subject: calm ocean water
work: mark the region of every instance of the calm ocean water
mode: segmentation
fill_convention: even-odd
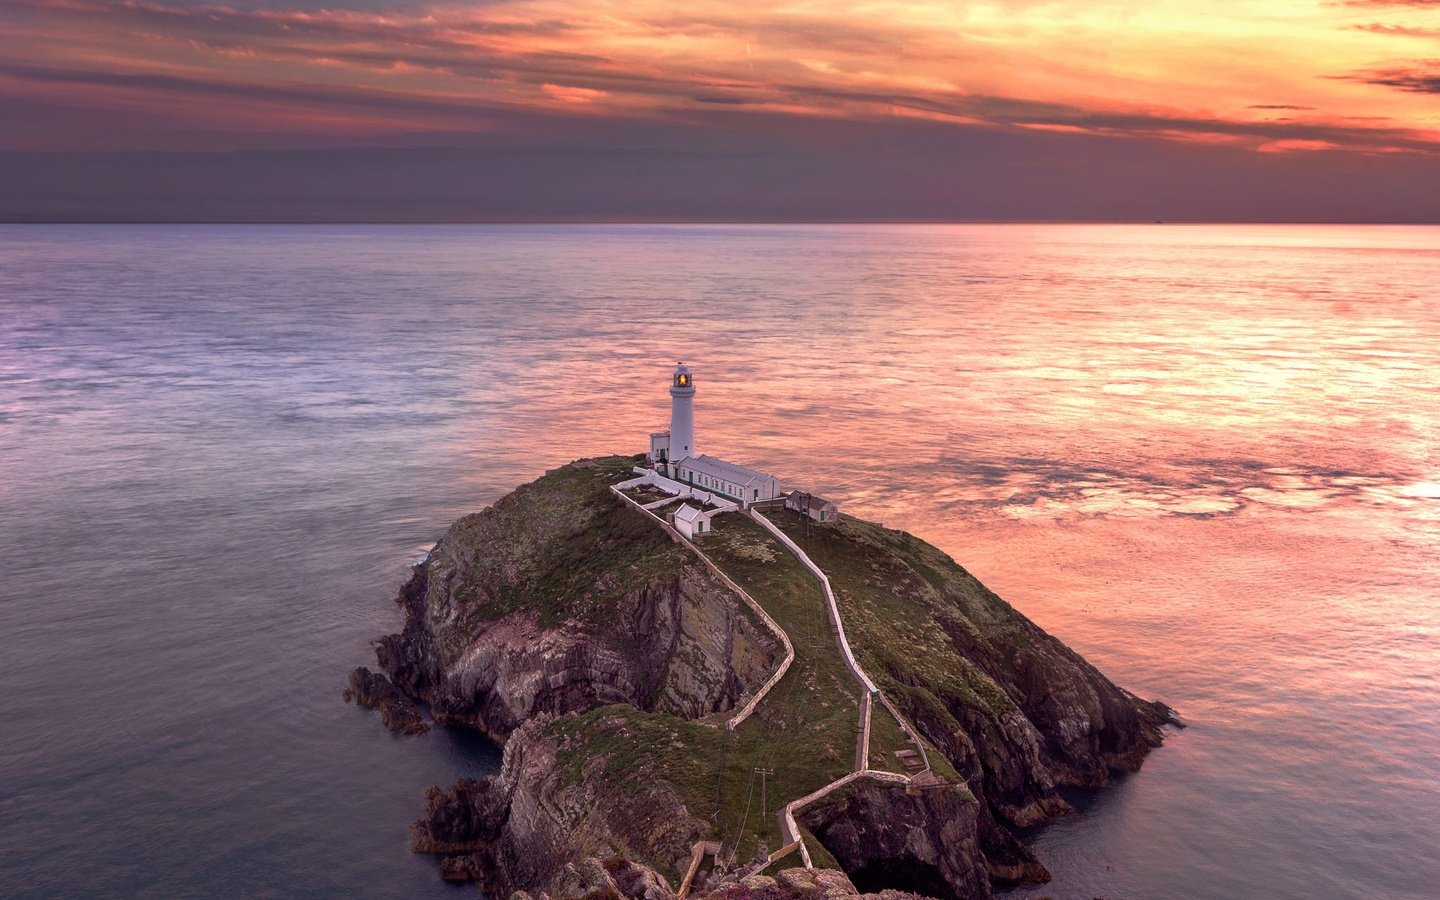
[[[1016,897],[1436,897],[1440,887],[1440,228],[1152,226],[398,228],[0,227],[0,895],[457,896],[406,843],[427,786],[496,767],[496,750],[459,734],[396,737],[338,696],[349,668],[370,661],[369,640],[400,622],[390,599],[412,560],[455,518],[577,455],[639,451],[667,415],[666,378],[678,358],[697,372],[697,442],[839,499],[847,511],[912,530],[943,548],[1126,687],[1171,703],[1191,722],[1145,765],[1033,837],[1056,882]]]

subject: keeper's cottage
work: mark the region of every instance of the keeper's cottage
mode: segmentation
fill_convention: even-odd
[[[699,453],[695,444],[693,401],[696,392],[692,372],[681,362],[673,372],[669,391],[672,401],[670,430],[651,433],[648,460],[657,472],[681,483],[719,495],[746,507],[753,503],[782,497],[780,481],[775,476]]]

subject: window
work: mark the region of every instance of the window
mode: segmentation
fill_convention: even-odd
[[[759,489],[754,489],[753,494],[753,499],[758,500]]]

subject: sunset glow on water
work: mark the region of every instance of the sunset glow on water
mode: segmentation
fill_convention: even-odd
[[[0,730],[0,896],[135,890],[279,895],[445,893],[429,861],[409,855],[405,835],[429,785],[496,766],[495,750],[445,733],[396,739],[338,697],[346,671],[369,660],[369,640],[400,621],[389,601],[409,562],[459,517],[575,456],[644,451],[647,432],[666,423],[668,374],[679,359],[695,372],[697,444],[839,501],[843,511],[911,531],[941,548],[1124,687],[1173,705],[1188,723],[1134,775],[1077,801],[1083,811],[1031,835],[1056,881],[1015,897],[1431,897],[1440,878],[1440,481],[1440,227],[1018,226],[916,227],[0,228],[0,550],[7,574],[0,618],[7,726]]]

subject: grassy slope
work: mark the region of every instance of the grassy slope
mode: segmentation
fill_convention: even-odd
[[[552,725],[549,732],[568,741],[559,761],[570,779],[578,777],[587,758],[604,756],[606,779],[620,790],[640,797],[657,775],[673,784],[692,813],[713,823],[712,837],[739,847],[741,859],[748,858],[758,840],[772,850],[781,846],[777,814],[784,803],[804,795],[848,773],[853,765],[860,688],[844,665],[829,627],[819,583],[772,537],[748,518],[733,513],[715,518],[716,530],[704,538],[703,549],[729,576],[760,602],[790,636],[797,655],[789,671],[752,716],[732,734],[663,716],[648,715],[626,707],[610,707]],[[907,746],[895,721],[879,706],[875,707],[873,748],[891,761],[887,768],[900,772],[892,751]],[[762,816],[761,779],[753,773],[757,767],[774,770],[765,780],[767,808]],[[820,861],[830,856],[810,838],[811,855]],[[786,859],[782,865],[799,864],[798,855]]]
[[[738,847],[743,860],[762,842],[771,850],[781,845],[776,812],[786,803],[847,774],[853,766],[860,688],[844,664],[830,629],[819,582],[759,525],[736,513],[719,516],[701,546],[724,572],[760,602],[790,636],[797,656],[789,671],[752,716],[733,734],[692,722],[615,705],[552,723],[546,731],[563,745],[558,759],[562,779],[579,779],[588,760],[601,758],[607,784],[640,800],[660,779],[673,786],[692,813],[713,823],[710,837]],[[655,523],[611,496],[607,488],[628,474],[631,458],[612,457],[555,470],[473,520],[454,539],[480,540],[494,528],[528,535],[519,552],[482,564],[507,572],[504,596],[487,598],[475,615],[491,618],[517,608],[536,609],[547,624],[567,619],[602,624],[617,599],[633,588],[687,564],[689,552],[672,542]],[[819,547],[813,537],[802,543],[831,578],[857,655],[885,691],[911,692],[891,675],[902,666],[951,690],[970,689],[969,664],[944,657],[910,607],[925,581],[911,570],[900,593],[855,589],[894,565],[883,545],[861,542],[866,552],[856,555],[847,519]],[[910,747],[894,718],[877,702],[872,713],[871,766],[903,773],[893,751]],[[937,775],[958,781],[946,760],[931,752]],[[769,768],[765,815],[756,768]],[[830,859],[828,852],[806,836],[817,865]],[[799,523],[772,515],[801,539]],[[942,670],[953,664],[963,669],[958,679]],[[796,854],[781,865],[799,864]]]
[[[464,611],[457,635],[464,637],[486,622],[520,609],[535,610],[546,627],[568,620],[595,625],[611,624],[617,602],[636,588],[677,573],[694,559],[651,523],[611,494],[607,488],[627,476],[636,460],[631,457],[604,457],[558,468],[513,492],[485,511],[459,519],[436,553],[463,558],[469,576],[455,584],[453,599]],[[443,592],[431,590],[431,605],[443,606]]]
[[[928,708],[943,719],[950,718],[938,698],[954,698],[996,717],[1016,707],[1000,685],[959,653],[947,635],[948,628],[974,635],[979,643],[1003,647],[1023,647],[1035,640],[1035,634],[1009,605],[982,586],[941,551],[912,536],[846,516],[827,526],[805,525],[798,513],[778,512],[770,517],[829,575],[855,653],[872,678],[903,708]]]
[[[774,769],[775,774],[767,777],[771,812],[788,801],[804,795],[846,774],[853,765],[860,688],[843,664],[829,629],[820,584],[774,538],[753,522],[737,513],[715,517],[716,530],[705,538],[701,547],[732,579],[764,606],[791,638],[796,657],[788,673],[733,736],[732,759],[727,761],[726,780],[734,785],[733,808],[721,814],[726,836],[742,833],[743,794],[755,767]],[[744,831],[774,849],[781,845],[778,824],[773,814],[761,819],[757,811],[744,824]],[[748,849],[744,842],[737,842],[743,855]]]

